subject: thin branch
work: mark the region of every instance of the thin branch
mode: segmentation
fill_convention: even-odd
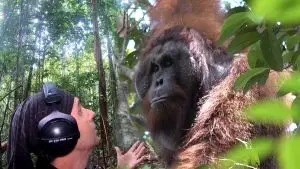
[[[134,25],[128,28],[127,25],[128,20],[126,23],[126,21],[131,14],[127,14],[127,11],[124,11],[123,21],[123,25],[121,29],[116,33],[119,34],[124,31],[125,28],[126,34],[126,35],[131,32],[139,25],[141,21],[143,21],[145,16],[149,13],[150,9],[150,7],[143,15],[141,19],[140,18],[137,22],[136,21]],[[131,13],[133,13],[132,11]],[[126,16],[127,15],[129,16]]]
[[[20,85],[18,86],[14,89],[10,91],[5,95],[3,95],[5,96],[1,98],[0,101],[1,102],[8,96],[13,92],[19,88],[23,86],[24,85]]]
[[[10,97],[9,97],[7,101],[6,106],[4,112],[3,119],[0,130],[0,136],[2,134],[5,122],[7,114],[8,109],[9,107],[9,103]],[[9,96],[11,95],[7,95]]]
[[[121,57],[120,61],[122,61],[125,57],[126,49],[127,39],[128,37],[126,36],[129,34],[126,34],[126,35],[123,39],[122,49],[121,53]]]
[[[153,7],[153,5],[147,0],[137,0],[137,2],[145,5],[149,8]]]
[[[123,16],[122,26],[120,30],[117,31],[117,33],[120,37],[121,32],[125,31],[123,30],[126,29],[127,29],[127,24],[128,26],[127,21],[128,23],[128,17],[127,19],[128,16],[126,11],[124,11]]]
[[[143,15],[141,19],[138,21],[132,26],[127,30],[127,33],[129,33],[135,29],[140,23],[143,19],[144,21],[144,17],[148,14],[150,10],[148,9]]]
[[[225,161],[229,161],[235,164],[231,167],[233,167],[234,165],[241,166],[253,169],[258,169],[258,168],[248,165],[236,162],[236,161],[229,159],[220,159],[218,160]]]

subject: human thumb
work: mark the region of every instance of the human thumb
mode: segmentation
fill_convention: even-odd
[[[119,147],[116,146],[114,147],[117,154],[117,156],[123,155],[122,154],[122,153]]]

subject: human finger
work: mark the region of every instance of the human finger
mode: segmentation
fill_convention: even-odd
[[[139,143],[139,141],[136,141],[133,145],[129,150],[130,151],[132,151],[133,152],[137,147]]]
[[[122,155],[122,150],[121,152],[120,148],[115,146],[114,148],[115,148],[117,155],[118,156]]]
[[[140,164],[142,162],[146,159],[146,156],[143,156],[137,160],[137,164]]]
[[[138,146],[135,151],[135,153],[138,153],[144,146],[144,142],[140,142]]]
[[[146,149],[145,147],[142,147],[137,153],[136,155],[138,158],[144,154]]]

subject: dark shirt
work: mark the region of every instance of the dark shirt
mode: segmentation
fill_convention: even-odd
[[[58,169],[53,166],[48,162],[44,160],[37,160],[36,169]]]

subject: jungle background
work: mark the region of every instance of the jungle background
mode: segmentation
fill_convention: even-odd
[[[90,159],[88,168],[113,168],[116,164],[116,157],[113,146],[120,146],[124,150],[137,140],[145,140],[153,152],[155,148],[145,127],[139,100],[134,92],[133,77],[139,51],[151,28],[150,18],[147,14],[149,9],[155,4],[155,0],[0,0],[0,139],[1,143],[0,160],[0,168],[7,168],[6,153],[5,149],[11,117],[18,104],[30,95],[40,91],[44,82],[54,82],[60,87],[79,97],[82,104],[96,112],[95,122],[102,140],[100,145],[96,147]],[[283,84],[278,96],[291,92],[295,97],[292,109],[288,109],[276,99],[268,101],[255,105],[249,111],[249,117],[255,120],[268,121],[282,123],[288,119],[294,122],[291,130],[295,129],[299,120],[300,101],[297,97],[300,91],[299,75],[297,73],[300,63],[299,55],[300,29],[299,25],[300,17],[300,0],[223,0],[221,6],[227,18],[223,26],[219,42],[220,44],[229,39],[228,52],[232,54],[237,53],[245,48],[249,47],[248,61],[251,69],[240,77],[236,83],[235,88],[246,92],[253,84],[264,83],[270,70],[281,71],[288,68],[295,72],[291,78]],[[269,138],[261,138],[249,143],[241,141],[239,145],[223,159],[225,168],[255,168],[262,156],[258,156],[262,151],[265,155],[274,150],[280,154],[278,159],[284,169],[299,169],[300,165],[297,161],[300,157],[300,139],[296,134],[285,138],[280,138],[275,141]],[[158,168],[163,166],[156,161],[151,161],[141,166],[143,168]]]

